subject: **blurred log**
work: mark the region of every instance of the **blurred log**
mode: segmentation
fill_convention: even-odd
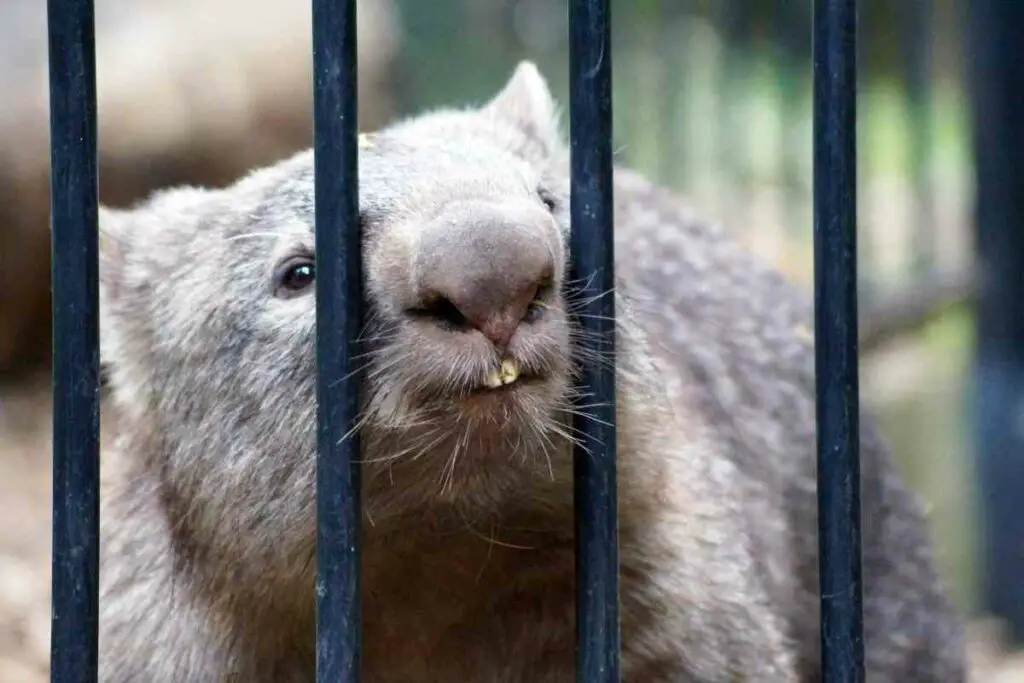
[[[975,283],[971,272],[959,270],[939,273],[911,286],[897,290],[891,294],[883,295],[861,307],[860,316],[859,342],[861,354],[869,354],[889,342],[902,335],[915,332],[954,306],[972,302],[975,294]]]

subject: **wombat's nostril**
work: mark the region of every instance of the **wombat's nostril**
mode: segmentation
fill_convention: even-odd
[[[469,322],[454,303],[444,295],[435,295],[428,297],[424,305],[418,308],[410,309],[410,314],[418,317],[429,318],[446,328],[458,330],[469,328]]]
[[[522,322],[533,323],[542,317],[545,303],[544,298],[550,290],[549,278],[545,278],[531,286],[527,287],[504,299],[496,299],[494,290],[473,289],[463,290],[458,298],[438,293],[427,294],[424,305],[408,310],[413,316],[432,320],[445,329],[460,331],[478,330],[502,353]]]

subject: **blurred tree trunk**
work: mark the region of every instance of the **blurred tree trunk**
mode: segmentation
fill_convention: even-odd
[[[984,519],[984,608],[1009,622],[1014,643],[1024,645],[1024,481],[1024,61],[1016,44],[1024,32],[1024,4],[999,0],[974,0],[969,4],[972,60],[969,81],[973,87],[977,191],[976,200],[978,268],[977,351],[975,374],[975,411],[978,454],[979,501]]]

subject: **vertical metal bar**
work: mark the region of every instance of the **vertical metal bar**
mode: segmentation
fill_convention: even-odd
[[[583,341],[589,348],[588,357],[614,358],[614,289],[611,54],[609,0],[572,0],[570,7],[570,71],[572,267],[572,280],[583,284],[574,303]],[[582,369],[579,388],[584,397],[574,424],[582,438],[574,450],[575,482],[577,614],[577,680],[583,683],[619,682],[619,635],[618,539],[614,368],[602,363],[586,363]]]
[[[1024,486],[1024,440],[1020,408],[1024,403],[1024,280],[1020,275],[1024,266],[1024,125],[1024,66],[1017,44],[1024,27],[1024,3],[999,0],[973,0],[963,8],[968,12],[970,68],[967,81],[971,88],[976,181],[976,243],[980,281],[977,311],[977,340],[974,383],[974,413],[980,495],[984,521],[984,609],[1007,621],[1013,645],[1024,644],[1024,517],[1020,494]]]
[[[360,378],[352,373],[362,318],[362,273],[358,200],[356,0],[313,0],[315,211],[318,395],[317,526],[317,682],[354,683],[360,678],[361,624],[360,535],[361,521],[359,447],[358,433],[352,433],[359,411],[358,389]]]
[[[814,229],[819,545],[822,665],[824,683],[864,681],[864,664],[860,497],[858,349],[857,345],[856,190],[856,108],[857,88],[856,49],[857,0],[815,0],[814,9]]]
[[[99,390],[97,126],[93,0],[49,0],[47,5],[50,91],[53,349],[53,499],[52,544],[51,680],[55,683],[93,683],[97,680],[99,536]]]

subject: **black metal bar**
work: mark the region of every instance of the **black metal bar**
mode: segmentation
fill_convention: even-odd
[[[313,0],[314,117],[318,414],[317,509],[318,533],[317,558],[317,682],[354,683],[360,679],[361,625],[360,534],[361,524],[359,437],[353,428],[359,413],[359,376],[352,372],[362,320],[362,274],[358,198],[356,0]]]
[[[613,230],[611,44],[609,0],[572,0],[570,12],[571,219],[572,279],[581,286],[573,303],[589,357],[614,358],[614,271]],[[579,387],[582,400],[575,420],[581,443],[574,448],[575,482],[577,614],[576,679],[582,683],[616,683],[620,680],[617,489],[614,367],[601,363],[586,363],[582,369]]]
[[[93,0],[49,0],[47,5],[50,92],[53,360],[53,507],[52,534],[51,680],[55,683],[93,683],[97,680],[99,536],[99,389],[97,124]]]
[[[1024,528],[1024,517],[1020,491],[1024,490],[1024,434],[1020,427],[1020,406],[1024,404],[1024,281],[1020,275],[1024,266],[1024,122],[1024,66],[1017,44],[1024,27],[1024,4],[999,0],[974,0],[962,6],[968,13],[970,62],[967,81],[972,90],[976,181],[976,240],[980,278],[978,299],[974,413],[980,495],[984,521],[984,609],[1008,622],[1012,644],[1024,644]]]
[[[816,0],[814,4],[814,229],[819,545],[822,669],[824,683],[864,681],[864,665],[859,442],[859,387],[858,374],[856,232],[857,211],[856,114],[857,85],[856,54],[857,0]]]

